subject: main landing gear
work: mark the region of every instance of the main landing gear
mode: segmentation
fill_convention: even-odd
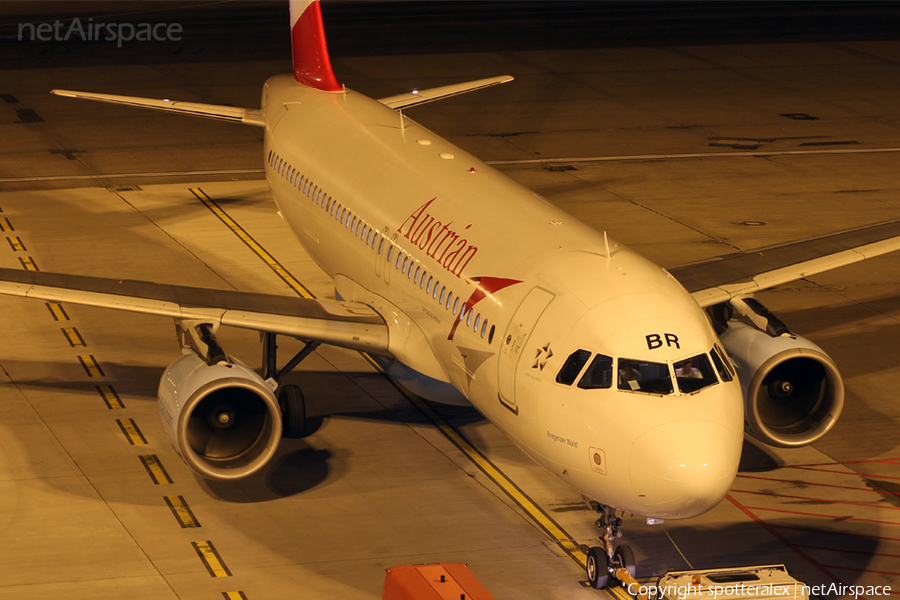
[[[282,410],[282,438],[303,438],[313,433],[317,425],[315,420],[307,418],[305,400],[299,386],[291,384],[281,386],[279,381],[319,346],[319,342],[308,342],[281,370],[277,370],[277,351],[276,334],[268,332],[264,334],[263,358],[264,372],[263,378],[267,381],[271,380],[280,386],[277,398]]]
[[[615,515],[615,509],[591,502],[591,506],[602,514],[595,524],[604,532],[600,535],[601,546],[595,546],[590,548],[587,554],[586,565],[586,573],[591,587],[598,589],[606,588],[610,581],[614,583],[620,579],[615,575],[620,569],[624,569],[633,580],[635,573],[635,565],[634,554],[628,545],[613,543],[617,538],[621,537],[620,527],[623,520]]]

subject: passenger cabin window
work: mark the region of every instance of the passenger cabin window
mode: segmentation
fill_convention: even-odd
[[[687,394],[695,392],[708,386],[718,383],[716,376],[709,359],[706,354],[701,354],[674,364],[676,378],[680,391]]]
[[[672,394],[674,390],[668,364],[625,359],[619,359],[618,376],[618,389],[653,394]]]
[[[613,360],[611,357],[600,354],[596,354],[590,365],[578,383],[578,387],[584,389],[602,389],[611,388],[612,384]]]
[[[573,383],[591,355],[590,351],[579,349],[572,353],[565,361],[556,378],[556,382],[565,385],[570,385]]]

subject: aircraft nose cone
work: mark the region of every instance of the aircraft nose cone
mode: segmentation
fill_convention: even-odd
[[[740,456],[740,442],[734,443],[727,429],[718,423],[692,420],[664,424],[648,431],[637,439],[632,449],[631,466],[632,484],[639,503],[643,504],[647,516],[675,519],[696,516],[712,508],[725,496],[735,476]]]

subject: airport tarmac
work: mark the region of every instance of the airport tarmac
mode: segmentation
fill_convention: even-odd
[[[179,354],[171,320],[0,296],[3,342],[0,351],[0,598],[304,598],[378,599],[386,567],[436,561],[464,562],[499,600],[592,598],[611,594],[583,587],[584,571],[565,548],[595,543],[594,517],[576,492],[535,465],[474,411],[426,404],[398,390],[357,353],[322,346],[293,373],[323,425],[305,440],[285,440],[272,467],[242,483],[208,483],[190,472],[172,449],[157,415],[155,392],[162,372]],[[516,82],[407,111],[406,115],[478,156],[577,217],[666,267],[900,217],[900,41],[842,41],[335,57],[335,71],[347,86],[376,97],[508,72]],[[104,65],[32,66],[0,72],[0,229],[7,242],[0,250],[0,266],[296,296],[297,282],[317,297],[333,297],[333,288],[277,215],[262,174],[261,130],[53,97],[49,88],[69,88],[256,107],[264,78],[291,70],[288,59],[217,60],[185,42],[197,59]],[[698,519],[651,526],[626,516],[624,535],[635,551],[641,579],[672,569],[783,563],[810,585],[900,585],[900,253],[823,274],[758,295],[773,312],[832,356],[844,376],[847,394],[843,416],[832,432],[812,447],[781,451],[746,441],[742,467],[728,498]],[[221,329],[223,346],[246,363],[259,366],[262,345],[256,333]],[[282,364],[300,344],[280,339]]]

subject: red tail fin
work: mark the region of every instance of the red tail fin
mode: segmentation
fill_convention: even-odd
[[[291,0],[290,4],[292,47],[294,79],[300,83],[325,91],[342,91],[342,87],[335,78],[329,58],[320,7],[318,0]]]

